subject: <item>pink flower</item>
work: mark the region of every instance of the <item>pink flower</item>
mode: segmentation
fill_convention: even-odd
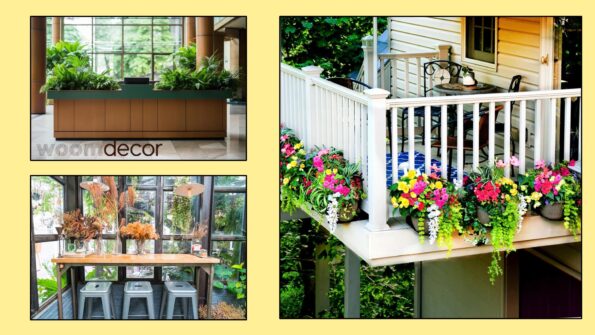
[[[320,158],[320,156],[328,154],[330,151],[327,147],[326,149],[322,149],[318,152],[317,156],[319,156]]]
[[[286,157],[289,157],[295,153],[295,150],[291,144],[287,143],[286,143],[281,151],[285,153]]]
[[[315,156],[313,159],[313,166],[320,172],[324,171],[323,162],[322,158],[320,158],[320,156]]]
[[[499,168],[504,168],[506,165],[503,160],[498,160],[496,163],[496,167]]]
[[[288,135],[284,135],[280,137],[281,142],[285,142],[289,137]]]
[[[545,166],[545,164],[544,160],[539,160],[535,163],[535,167],[538,169],[543,169]]]
[[[420,195],[425,189],[427,185],[427,183],[422,181],[417,181],[419,182],[416,182],[412,190],[412,191],[418,195]]]
[[[569,167],[574,167],[576,163],[576,161],[574,160],[570,160],[568,164]]]
[[[350,191],[349,187],[347,187],[344,185],[338,185],[335,189],[334,191],[339,193],[343,196],[345,196],[349,195]]]
[[[569,169],[565,167],[562,167],[560,170],[560,172],[561,176],[565,177],[569,175],[570,173]]]
[[[517,168],[520,164],[520,163],[519,159],[515,156],[511,156],[510,159],[510,164],[513,166],[517,166]]]

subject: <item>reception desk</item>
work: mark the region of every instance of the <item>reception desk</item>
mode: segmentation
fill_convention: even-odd
[[[197,138],[224,138],[227,134],[227,98],[231,98],[231,91],[168,91],[154,90],[152,85],[146,84],[135,85],[123,83],[121,90],[103,91],[72,91],[48,91],[48,98],[54,100],[54,138],[59,139],[113,139],[127,138],[131,139],[150,138],[158,139]]]

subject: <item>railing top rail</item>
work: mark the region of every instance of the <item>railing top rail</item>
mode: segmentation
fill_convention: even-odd
[[[300,70],[289,65],[282,63],[281,64],[281,71],[284,72],[288,73],[294,76],[304,79],[306,78],[307,74]]]
[[[581,96],[582,89],[578,88],[576,89],[550,90],[544,91],[530,91],[511,93],[495,93],[471,95],[442,96],[426,97],[420,97],[397,99],[386,99],[387,108],[412,107],[431,105],[467,104],[474,103],[479,103],[502,102],[510,101],[531,100],[577,97]]]
[[[431,52],[409,53],[384,53],[378,54],[379,59],[398,59],[419,58],[430,58],[437,57],[439,56],[439,52],[435,51],[437,52]]]
[[[369,100],[364,94],[350,89],[339,85],[324,79],[312,77],[311,79],[313,84],[321,87],[327,90],[354,101],[363,104],[367,104]]]

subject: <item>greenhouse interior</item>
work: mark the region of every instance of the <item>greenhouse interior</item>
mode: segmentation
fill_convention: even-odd
[[[246,248],[246,176],[78,176],[31,176],[30,319],[246,319]]]
[[[247,59],[246,36],[246,17],[52,17],[38,16],[31,19],[31,158],[35,160],[110,159],[118,158],[184,160],[246,160],[246,71]],[[129,152],[109,151],[106,146],[115,140],[126,141],[133,140],[141,146],[158,142],[158,149]]]

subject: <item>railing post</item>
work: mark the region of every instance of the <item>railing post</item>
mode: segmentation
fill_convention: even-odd
[[[373,87],[374,76],[376,75],[376,70],[374,67],[374,47],[373,45],[374,41],[373,36],[369,35],[362,38],[362,47],[364,54],[364,62],[363,60],[364,68],[364,82],[369,85]]]
[[[367,174],[368,185],[369,221],[366,227],[372,231],[388,230],[387,219],[387,212],[386,208],[387,204],[386,169],[386,144],[385,140],[386,128],[386,98],[390,93],[384,89],[372,88],[364,91],[364,94],[369,98],[367,116],[368,116],[367,125],[367,147],[368,151],[367,158],[368,169]],[[365,160],[362,164],[366,164]]]
[[[314,143],[313,133],[315,132],[315,127],[312,118],[314,111],[315,106],[315,102],[313,98],[314,94],[313,93],[314,87],[311,78],[320,78],[323,69],[318,66],[307,66],[301,69],[307,76],[305,79],[305,88],[304,92],[305,100],[305,111],[304,109],[306,126],[304,128],[305,133],[303,139],[307,148]]]
[[[438,48],[439,58],[441,60],[449,60],[450,58],[450,50],[451,46],[449,45],[438,45],[437,48]]]

